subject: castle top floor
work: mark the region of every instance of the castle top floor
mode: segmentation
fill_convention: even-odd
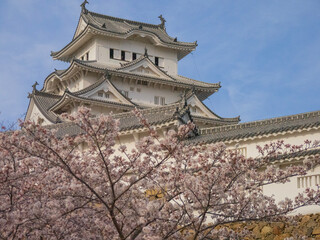
[[[74,35],[72,41],[59,51],[50,53],[53,59],[70,62],[74,59],[96,61],[109,67],[120,68],[122,64],[133,61],[143,55],[147,48],[149,58],[158,66],[170,74],[176,75],[178,70],[178,61],[194,50],[198,46],[196,42],[189,43],[180,41],[176,38],[171,37],[167,34],[165,26],[165,20],[161,15],[159,16],[161,23],[157,25],[113,17],[92,12],[86,9],[87,0],[81,6],[82,8],[80,18]]]

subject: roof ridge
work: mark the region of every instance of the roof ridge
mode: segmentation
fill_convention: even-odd
[[[201,129],[202,132],[206,132],[206,134],[209,134],[217,132],[228,131],[238,129],[249,128],[258,126],[263,125],[270,125],[274,123],[285,122],[297,120],[302,119],[307,119],[311,117],[320,116],[320,110],[316,111],[303,113],[293,115],[289,115],[267,119],[254,121],[250,122],[247,122],[236,124],[231,125],[214,127],[210,128],[205,128]]]
[[[145,59],[149,60],[150,63],[160,71],[171,79],[173,80],[177,80],[173,78],[173,77],[163,70],[158,66],[154,64],[148,56],[143,55],[141,56],[137,59],[131,62],[127,63],[124,64],[128,64],[122,67],[115,69],[117,70],[121,70],[127,67],[133,66],[134,65],[140,62]]]
[[[155,111],[161,111],[173,108],[177,106],[182,105],[181,102],[177,102],[175,103],[169,104],[164,106],[160,106],[143,109],[140,110],[142,114],[145,113],[149,113]],[[125,117],[132,116],[132,113],[128,112],[124,113],[113,114],[115,115],[113,116]]]
[[[52,94],[47,92],[44,92],[40,90],[40,91],[37,90],[33,93],[35,93],[35,96],[40,96],[41,95],[47,97],[60,98],[61,96],[56,94]]]
[[[105,80],[103,77],[101,80],[99,80],[93,84],[92,84],[85,88],[74,92],[72,92],[72,94],[77,95],[83,94],[88,92],[92,90],[102,84]]]
[[[116,21],[129,23],[137,25],[143,25],[154,28],[160,28],[160,24],[153,24],[137,21],[127,19],[116,17],[111,16],[94,12],[90,11],[87,12],[92,15],[96,15],[100,17],[105,18]]]
[[[131,66],[141,61],[145,58],[147,57],[143,55],[140,56],[140,57],[130,62],[122,63],[120,63],[121,67],[117,68],[116,69],[116,70],[120,70],[127,67]]]
[[[53,111],[51,110],[55,108],[56,108],[57,104],[61,104],[63,101],[65,96],[68,96],[75,99],[78,99],[90,101],[97,103],[101,103],[112,104],[120,106],[129,107],[134,107],[134,105],[128,105],[130,104],[116,102],[105,100],[98,99],[85,97],[77,95],[74,94],[74,93],[67,91],[69,92],[65,92],[64,94],[59,101],[58,101],[47,110]]]
[[[187,77],[177,74],[176,76],[181,77],[185,79],[190,80],[201,83],[205,83],[209,85],[219,85],[217,86],[221,87],[221,82],[215,83],[211,83],[205,82],[198,80]],[[172,76],[174,79],[174,75],[169,75]]]

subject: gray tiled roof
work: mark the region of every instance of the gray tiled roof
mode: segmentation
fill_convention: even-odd
[[[271,160],[276,161],[285,161],[289,159],[299,158],[302,157],[315,156],[319,157],[320,153],[320,148],[314,148],[316,149],[301,150],[291,153],[285,154],[281,154],[277,156],[271,158]]]
[[[125,71],[122,71],[121,68],[117,69],[110,68],[103,64],[93,61],[83,61],[76,59],[74,59],[75,62],[81,64],[81,65],[90,67],[98,69],[105,71],[107,71],[111,74],[120,74],[133,77],[135,76],[150,81],[166,82],[174,85],[186,87],[190,88],[194,87],[198,90],[210,91],[212,92],[216,91],[221,87],[219,83],[209,83],[203,82],[188,78],[180,76],[180,75],[175,76],[171,75],[168,75],[168,78],[164,78],[152,77],[141,74],[134,73],[130,73]]]
[[[155,107],[143,110],[141,110],[141,112],[151,125],[156,125],[172,121],[176,119],[177,119],[175,115],[177,108],[179,108],[179,112],[177,113],[181,114],[181,113],[186,110],[184,109],[182,104],[180,103],[174,103],[176,104],[172,104],[160,107]],[[126,130],[138,128],[143,127],[137,118],[137,117],[130,112],[131,113],[126,113],[118,114],[114,115],[115,118],[120,120],[120,129],[122,130]]]
[[[61,96],[56,95],[38,91],[35,91],[33,94],[33,98],[35,102],[35,103],[41,112],[47,119],[53,123],[55,123],[59,121],[58,117],[55,114],[48,110],[51,106],[58,102],[61,97]]]
[[[158,25],[151,24],[140,22],[119,18],[105,15],[89,11],[88,10],[87,14],[82,14],[87,23],[91,24],[97,29],[113,33],[120,34],[124,35],[134,31],[148,32],[157,36],[162,42],[181,47],[194,48],[197,46],[196,42],[191,43],[187,42],[175,41],[175,39],[171,37],[166,33],[165,29],[161,28],[160,24]]]
[[[222,142],[242,139],[271,134],[282,132],[294,131],[295,130],[307,128],[318,127],[320,126],[320,111],[306,113],[287,116],[263,120],[259,121],[249,122],[233,125],[229,125],[204,129],[199,130],[201,135],[189,141],[196,144],[207,143]]]
[[[186,110],[181,103],[174,103],[176,104],[167,105],[162,107],[158,107],[150,109],[141,110],[141,112],[145,117],[148,121],[150,125],[156,125],[171,122],[175,120],[179,119],[179,116],[184,114]],[[115,119],[119,119],[120,123],[120,131],[133,130],[131,129],[143,128],[144,126],[140,123],[138,118],[131,112],[116,114],[112,115]],[[83,132],[79,127],[72,123],[68,122],[63,122],[65,123],[60,123],[48,126],[48,128],[52,128],[57,129],[57,136],[61,137],[65,135],[75,135],[83,133]],[[177,113],[177,108],[179,109]]]
[[[75,95],[79,95],[84,94],[88,92],[89,92],[102,84],[105,80],[106,79],[102,79],[98,81],[85,88],[75,92],[72,93]]]
[[[72,99],[84,102],[89,102],[95,104],[104,104],[105,106],[109,106],[126,109],[126,110],[131,109],[132,109],[136,106],[129,104],[121,103],[112,101],[96,99],[76,95],[70,92],[66,92],[65,95],[67,95],[69,99]],[[55,107],[56,109],[59,104],[63,104],[64,102],[63,95],[56,103],[49,108],[49,110],[51,110],[55,111]]]
[[[179,41],[175,38],[170,37],[166,32],[165,28],[162,27],[161,24],[157,25],[133,21],[125,19],[113,17],[96,13],[89,11],[81,12],[81,16],[87,24],[85,28],[81,33],[74,37],[72,41],[59,51],[55,52],[51,52],[51,56],[57,59],[65,61],[70,61],[73,56],[61,57],[61,54],[76,43],[82,39],[86,36],[88,32],[93,32],[109,36],[121,38],[125,38],[129,37],[133,33],[151,34],[156,37],[161,43],[167,47],[179,50],[178,51],[178,58],[181,59],[196,48],[198,42],[185,42]]]
[[[192,115],[193,120],[196,122],[204,122],[209,124],[213,126],[229,125],[233,124],[237,124],[240,120],[238,117],[234,118],[221,118],[217,119],[205,117],[200,116],[196,115]]]

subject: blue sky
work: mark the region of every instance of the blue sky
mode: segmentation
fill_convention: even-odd
[[[161,13],[165,17],[167,30],[170,35],[184,41],[198,41],[199,46],[195,52],[182,59],[179,64],[179,74],[206,82],[221,82],[222,88],[205,102],[212,110],[223,117],[241,116],[242,121],[250,121],[311,111],[320,110],[320,10],[320,1],[316,0],[271,0],[265,1],[235,0],[164,0],[160,1],[148,0],[89,0],[88,10],[114,16],[157,24],[161,21],[157,18]],[[79,18],[81,0],[1,0],[0,15],[0,120],[14,121],[26,112],[28,104],[27,93],[31,91],[31,85],[38,80],[41,89],[44,80],[55,68],[62,69],[68,67],[66,63],[51,60],[50,51],[58,51],[71,40]]]

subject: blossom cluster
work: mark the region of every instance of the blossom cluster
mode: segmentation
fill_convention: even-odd
[[[20,130],[0,133],[0,239],[27,238],[32,239],[198,239],[231,236],[248,233],[235,233],[222,226],[226,224],[239,221],[276,220],[292,210],[306,205],[319,203],[319,190],[309,189],[295,198],[276,203],[274,198],[263,194],[262,187],[267,184],[288,182],[290,177],[304,174],[320,161],[316,158],[282,169],[274,162],[275,157],[302,150],[298,147],[285,145],[282,141],[259,148],[261,155],[258,159],[246,157],[237,152],[228,151],[223,143],[208,145],[189,145],[185,139],[195,126],[191,123],[180,126],[161,137],[149,124],[139,111],[134,112],[151,134],[138,141],[133,149],[117,143],[119,138],[119,121],[114,119],[110,115],[92,116],[89,109],[81,108],[76,115],[63,115],[63,119],[81,128],[82,134],[58,137],[56,128],[45,127],[33,122],[22,122]],[[314,143],[306,142],[309,147]]]

